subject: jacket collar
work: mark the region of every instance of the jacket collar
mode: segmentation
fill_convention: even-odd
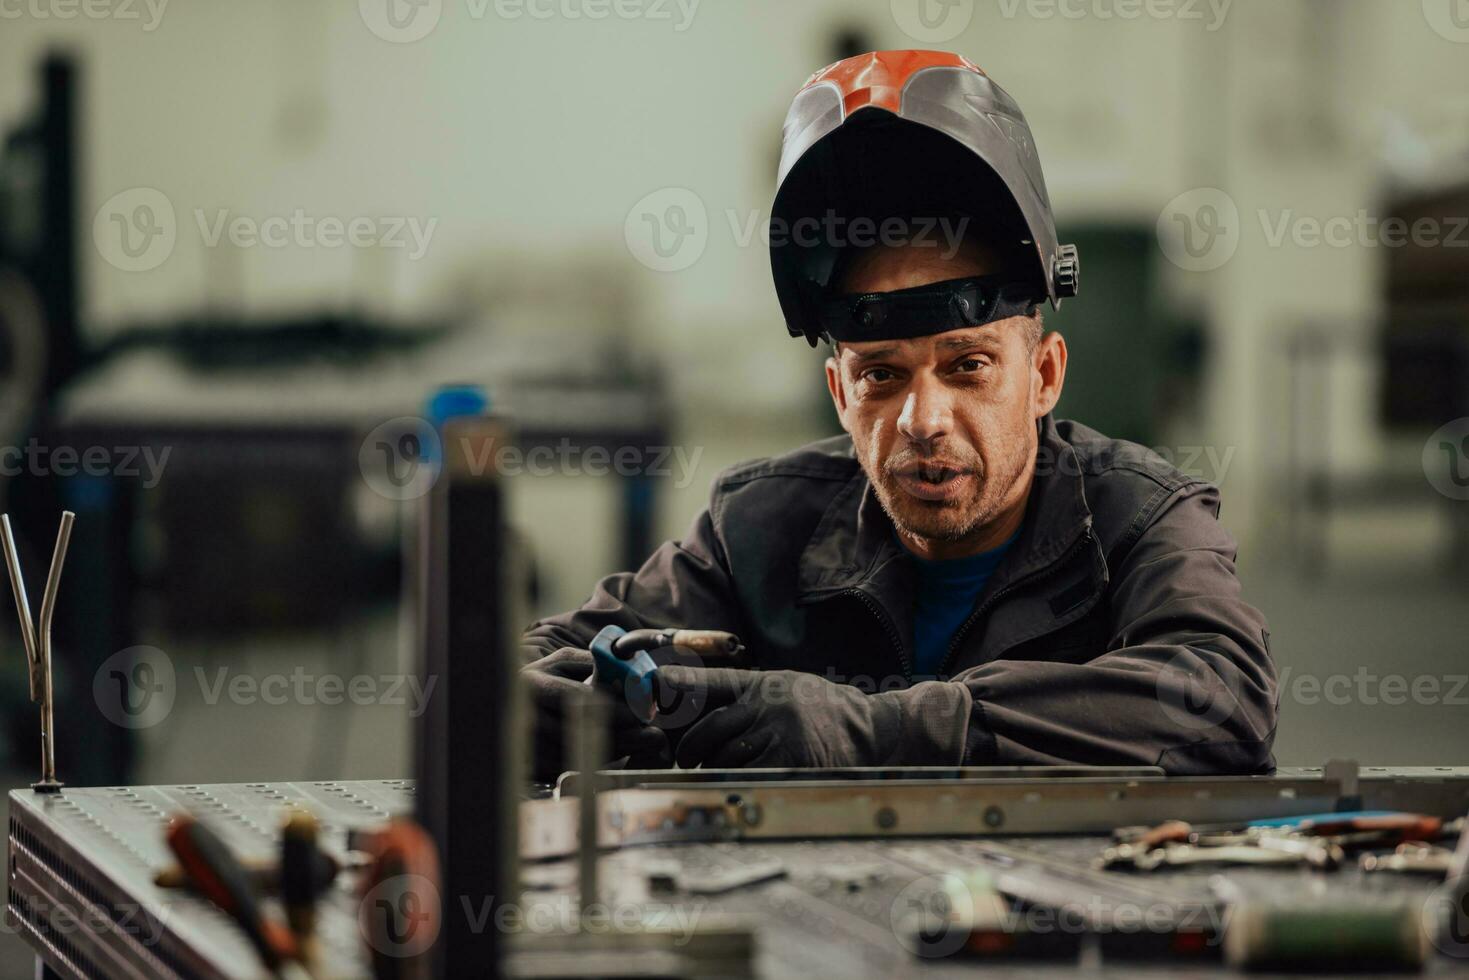
[[[831,502],[802,553],[798,575],[798,587],[802,601],[816,600],[828,594],[854,588],[874,591],[874,585],[892,576],[896,562],[907,554],[896,538],[892,523],[880,504],[864,472],[859,469]],[[991,589],[1030,575],[1062,558],[1091,527],[1092,516],[1085,499],[1082,468],[1074,448],[1060,437],[1049,414],[1039,422],[1039,441],[1036,470],[1020,534],[990,584]]]

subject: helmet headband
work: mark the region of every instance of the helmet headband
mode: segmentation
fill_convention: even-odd
[[[1046,299],[1043,286],[998,275],[954,279],[896,291],[850,294],[832,298],[820,303],[821,330],[830,341],[855,342],[902,339],[931,335],[968,327],[975,327],[1013,317],[1035,315],[1039,304]]]

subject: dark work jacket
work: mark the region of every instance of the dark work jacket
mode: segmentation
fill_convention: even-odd
[[[1234,565],[1237,546],[1218,522],[1219,494],[1214,486],[1185,475],[1146,449],[1049,416],[1041,422],[1036,474],[1019,535],[957,632],[937,679],[914,678],[912,670],[913,561],[901,546],[845,435],[732,468],[715,479],[711,502],[682,541],[666,543],[637,571],[604,578],[582,609],[539,621],[523,637],[527,657],[543,656],[565,646],[583,648],[604,625],[722,629],[740,634],[754,668],[810,671],[866,691],[903,691],[902,732],[885,758],[860,760],[868,765],[1161,765],[1172,774],[1253,773],[1272,770],[1277,679],[1262,615],[1242,599]]]

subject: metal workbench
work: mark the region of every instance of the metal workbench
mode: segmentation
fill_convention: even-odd
[[[837,837],[831,827],[811,829],[811,839],[766,838],[737,816],[724,828],[675,829],[605,853],[600,862],[605,923],[628,922],[678,932],[712,922],[742,922],[754,926],[756,975],[764,977],[939,977],[972,973],[974,962],[922,959],[904,947],[897,924],[921,884],[938,874],[993,859],[996,848],[1083,873],[1074,884],[1077,901],[1086,900],[1088,865],[1107,841],[1103,834],[1014,835],[1026,826],[1019,806],[1099,793],[1101,798],[1138,800],[1138,806],[1201,807],[1241,786],[1312,807],[1314,784],[1330,789],[1320,770],[1301,769],[1241,780],[1052,780],[1049,787],[1015,781],[989,789],[974,780],[941,792],[954,814],[972,804],[984,815],[1006,806],[1010,822],[977,820],[971,836],[914,836],[913,811],[884,799],[886,783],[854,792],[849,809],[860,818],[870,806],[887,813],[865,837]],[[412,808],[413,786],[405,780],[66,789],[51,796],[18,789],[10,794],[8,916],[48,970],[61,977],[254,978],[267,975],[248,943],[223,914],[187,892],[159,889],[152,877],[172,861],[162,838],[170,815],[188,810],[213,825],[241,857],[272,856],[284,807],[303,806],[320,817],[326,847],[343,852],[350,829],[371,827]],[[565,929],[577,906],[575,862],[555,855],[567,850],[566,828],[575,800],[535,800],[523,813],[522,848],[532,852],[523,865],[522,927],[531,933]],[[1430,879],[1362,872],[1351,866],[1329,875],[1302,869],[1232,868],[1228,876],[1241,893],[1306,903],[1325,894],[1421,904],[1431,901],[1436,883]],[[1364,806],[1414,802],[1462,814],[1469,789],[1469,769],[1363,769],[1359,788]],[[370,976],[351,882],[340,880],[322,907],[320,934],[326,975],[344,978]],[[720,893],[661,892],[649,872],[716,873],[765,861],[780,861],[784,876]],[[1177,869],[1145,876],[1115,873],[1121,881],[1162,890],[1183,903],[1211,898],[1213,870]],[[727,796],[735,815],[757,802],[773,820],[791,787],[731,784]],[[1065,970],[1076,975],[1116,974],[1117,965],[1104,962],[1095,936],[1089,936]],[[1469,961],[1435,953],[1426,972],[1434,976],[1469,976]],[[1178,976],[1179,962],[1126,963],[1125,972]],[[1189,969],[1224,976],[1226,970],[1207,949]],[[1002,967],[1031,977],[1054,973],[1058,964]],[[1172,803],[1149,804],[1150,794],[1166,792]]]

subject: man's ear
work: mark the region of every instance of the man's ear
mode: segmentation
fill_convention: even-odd
[[[825,362],[826,379],[836,412],[844,430],[848,431],[846,420],[846,393],[842,382],[840,365],[837,356],[833,355],[828,357]]]
[[[1034,419],[1039,419],[1053,410],[1059,399],[1063,388],[1067,361],[1067,349],[1064,339],[1059,333],[1051,332],[1043,335],[1036,347],[1033,364],[1039,383],[1035,390],[1032,409]]]

